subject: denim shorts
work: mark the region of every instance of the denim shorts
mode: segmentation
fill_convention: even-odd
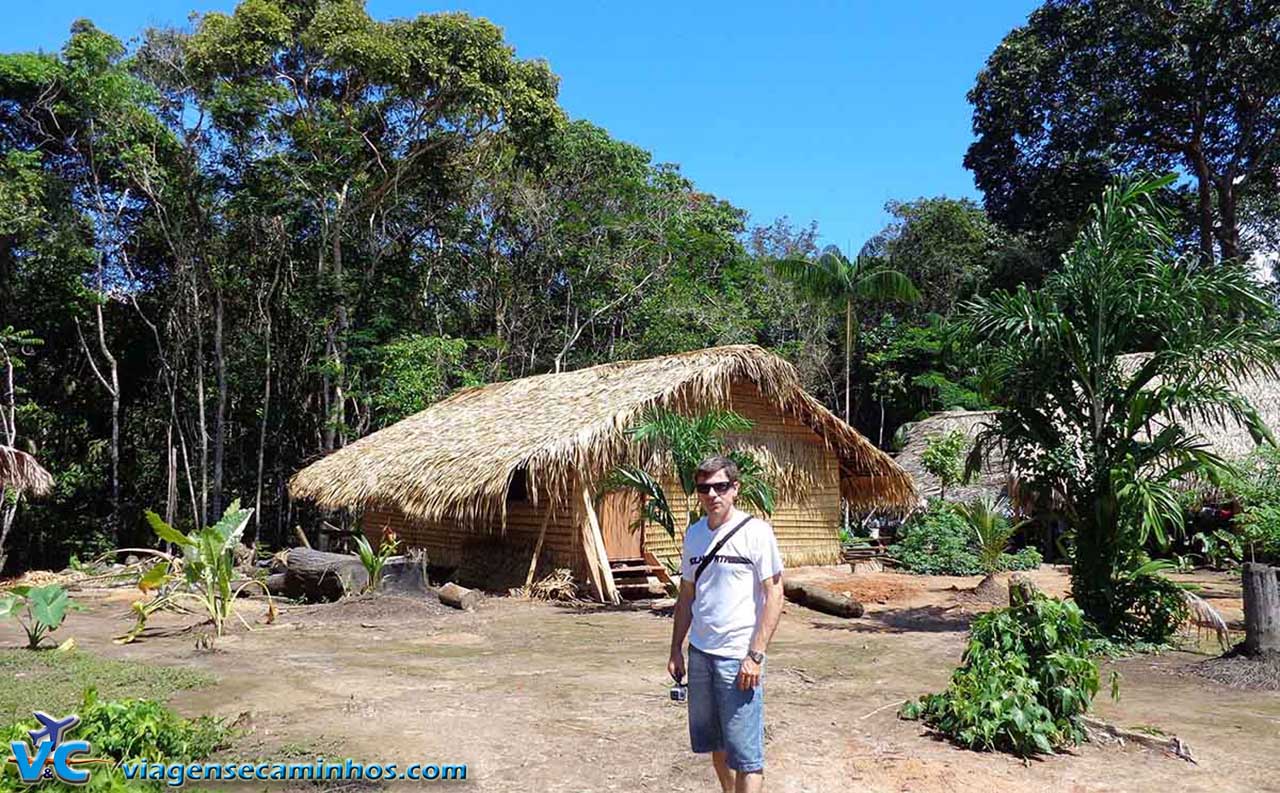
[[[710,655],[690,645],[688,668],[688,707],[691,748],[696,753],[726,751],[728,767],[737,771],[748,772],[762,771],[764,766],[763,669],[760,684],[747,691],[738,690],[737,681],[741,660]]]

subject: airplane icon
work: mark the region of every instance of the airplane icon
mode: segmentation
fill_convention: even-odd
[[[39,730],[28,730],[33,746],[38,746],[47,739],[51,744],[51,748],[56,748],[62,739],[63,733],[74,727],[80,722],[80,718],[74,714],[60,720],[50,716],[45,713],[37,711],[33,714],[42,726]]]

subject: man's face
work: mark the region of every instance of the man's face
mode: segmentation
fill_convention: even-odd
[[[739,482],[730,482],[724,470],[719,470],[709,475],[698,477],[697,482],[697,491],[699,500],[703,509],[707,515],[717,520],[723,519],[732,509],[739,490]]]

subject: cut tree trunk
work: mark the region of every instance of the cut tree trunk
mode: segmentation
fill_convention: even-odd
[[[441,603],[459,609],[469,611],[473,610],[479,602],[482,596],[479,591],[462,587],[454,583],[447,583],[439,588],[438,595]]]
[[[326,600],[336,600],[347,594],[356,594],[364,590],[369,582],[368,573],[356,556],[330,553],[304,548],[293,548],[288,552],[285,590],[288,597],[298,597],[309,601]]]
[[[854,618],[861,617],[865,611],[863,605],[849,596],[831,591],[812,584],[791,583],[784,581],[784,596],[791,602],[826,614],[846,618]]]
[[[1243,567],[1243,593],[1246,636],[1244,646],[1245,655],[1256,656],[1266,653],[1280,653],[1280,582],[1278,578],[1279,568],[1257,563],[1246,563]]]
[[[1040,592],[1032,579],[1019,573],[1015,573],[1009,578],[1008,585],[1009,605],[1016,607],[1031,602]]]

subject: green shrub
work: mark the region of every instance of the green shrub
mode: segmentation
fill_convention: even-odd
[[[208,716],[202,716],[194,720],[185,719],[157,701],[140,699],[100,700],[94,690],[89,689],[77,714],[81,717],[80,734],[90,741],[95,752],[113,757],[118,760],[143,758],[154,761],[189,761],[204,758],[226,745],[229,732],[220,721]]]
[[[933,500],[926,510],[914,516],[903,526],[900,538],[890,551],[892,557],[908,572],[930,575],[976,575],[984,572],[980,558],[974,547],[975,538],[973,530],[952,505],[940,500]],[[1043,559],[1037,549],[1028,547],[1014,554],[1002,553],[999,557],[998,570],[1023,570],[1038,567]]]
[[[111,758],[117,762],[132,760],[191,762],[205,759],[214,752],[227,746],[231,731],[219,721],[207,716],[192,720],[183,718],[156,701],[139,699],[99,700],[94,689],[85,692],[81,705],[73,711],[82,719],[72,736],[91,742],[93,757]],[[118,793],[165,790],[164,783],[125,780],[118,767],[97,767],[93,772],[84,790]],[[0,732],[6,747],[10,740],[28,740],[27,730],[36,729],[35,721],[28,719],[9,725]],[[33,789],[20,781],[15,773],[0,774],[0,793],[12,793]]]
[[[1080,742],[1085,737],[1078,718],[1088,709],[1099,687],[1098,665],[1089,656],[1084,615],[1074,603],[1036,596],[1028,602],[989,612],[975,619],[961,666],[955,670],[947,690],[906,703],[899,714],[904,718],[919,719],[960,745],[970,749],[1008,751],[1021,756],[1052,753],[1059,748]]]
[[[1151,562],[1115,582],[1112,589],[1118,605],[1123,609],[1124,616],[1117,633],[1112,638],[1122,642],[1155,645],[1166,645],[1189,617],[1189,607],[1181,587],[1159,573],[1171,565],[1166,562]]]

